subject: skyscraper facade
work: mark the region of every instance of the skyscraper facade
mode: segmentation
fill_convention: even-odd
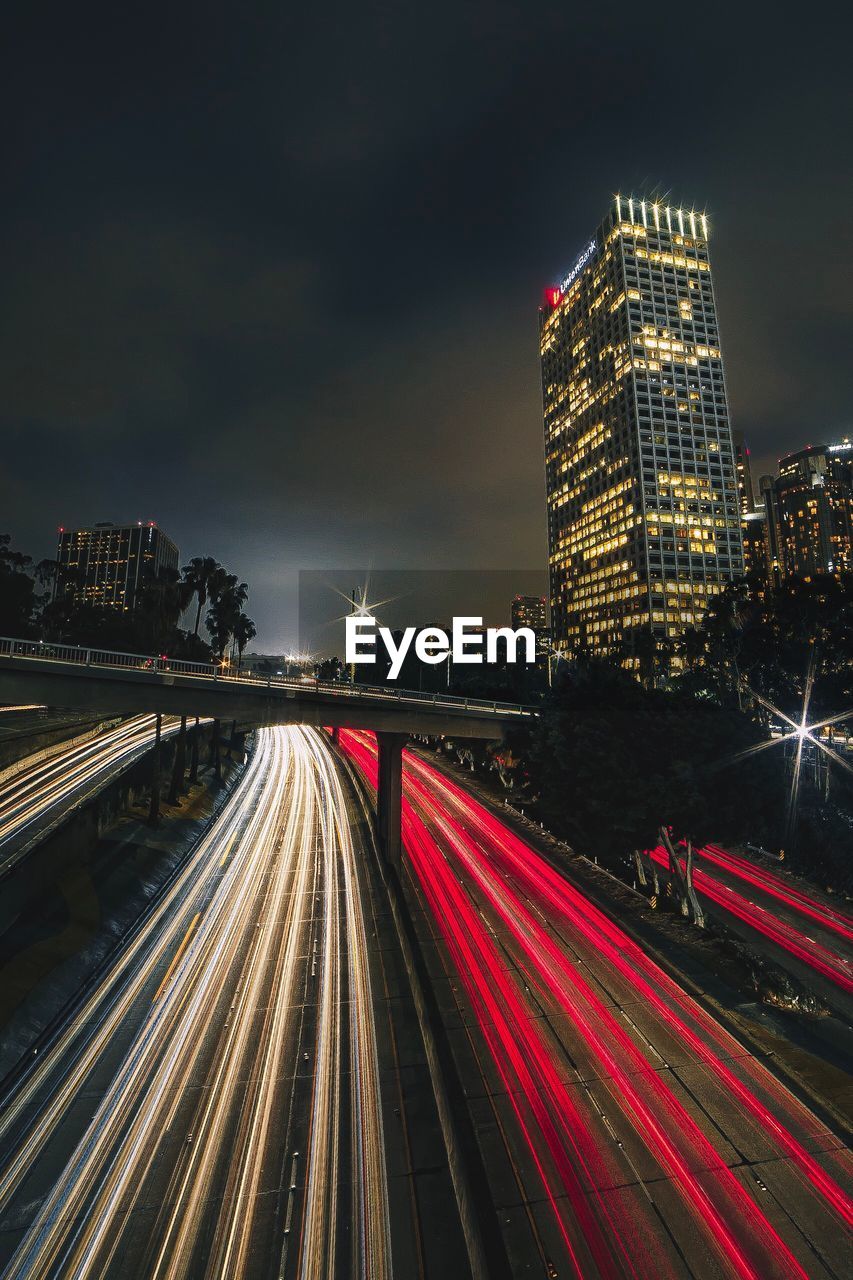
[[[510,617],[512,629],[526,627],[533,630],[536,640],[536,649],[539,654],[547,652],[549,641],[549,635],[547,619],[547,606],[545,597],[532,595],[516,595],[511,602]]]
[[[516,595],[511,602],[510,615],[512,627],[529,627],[538,633],[547,630],[547,614],[545,598],[541,596],[525,595]]]
[[[165,569],[177,569],[179,560],[178,547],[151,521],[122,526],[106,522],[72,530],[59,528],[55,598],[69,599],[75,603],[132,613],[141,587]]]
[[[775,484],[775,498],[780,541],[785,574],[809,579],[818,574],[839,574],[853,571],[853,445],[849,440],[832,445],[810,446],[780,460],[780,474]]]
[[[771,475],[765,474],[759,478],[759,488],[765,516],[764,527],[769,583],[774,589],[779,587],[785,575],[784,557],[782,548],[776,485],[776,479]]]
[[[739,505],[743,517],[755,510],[755,501],[751,470],[750,452],[742,432],[732,432]]]
[[[735,470],[741,519],[741,529],[744,559],[744,573],[756,588],[768,580],[768,558],[765,511],[761,503],[756,504],[751,468],[750,452],[742,432],[733,431]]]
[[[637,628],[648,624],[661,640],[700,622],[711,598],[744,569],[738,490],[708,246],[706,215],[619,195],[561,284],[548,290],[540,314],[540,344],[545,440],[552,634],[560,649],[610,653],[629,649]]]
[[[768,559],[768,543],[766,527],[766,516],[763,507],[759,507],[741,517],[741,523],[744,558],[744,574],[755,585],[768,582],[770,573]]]

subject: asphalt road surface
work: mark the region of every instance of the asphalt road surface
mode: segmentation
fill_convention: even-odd
[[[151,747],[155,738],[156,716],[144,715],[132,718],[78,745],[61,751],[46,760],[37,761],[0,785],[0,875],[9,871],[33,843],[40,839],[72,809],[98,793],[118,774]],[[180,721],[170,716],[163,722],[162,733],[164,737],[176,733]]]
[[[404,754],[404,874],[415,911],[467,1095],[513,1275],[715,1279],[850,1276],[853,1164],[845,1146],[759,1062],[552,866],[453,781],[410,753]],[[376,776],[375,746],[369,734],[341,733],[342,746],[372,782]]]
[[[714,844],[695,852],[694,886],[704,909],[716,915],[736,933],[814,989],[843,1016],[853,1023],[853,919],[842,909],[803,888],[784,876]],[[662,868],[668,866],[668,853],[659,845],[650,855]]]
[[[398,991],[401,980],[385,921],[375,912],[355,801],[323,735],[311,729],[282,728],[260,732],[247,770],[233,797],[106,970],[0,1098],[0,1266],[4,1277],[248,1277],[311,1280],[466,1275],[459,1225],[434,1142],[438,1127],[411,1023]]]

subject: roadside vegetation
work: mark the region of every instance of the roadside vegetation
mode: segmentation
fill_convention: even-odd
[[[57,569],[56,561],[45,560],[33,565],[32,558],[12,547],[10,534],[0,535],[0,635],[147,654],[159,654],[199,661],[226,660],[240,667],[245,649],[256,634],[255,624],[244,611],[250,588],[211,556],[195,557],[179,571],[164,570],[143,585],[131,611],[126,613],[79,603],[71,595],[55,589]]]
[[[633,648],[634,673],[622,667],[626,653],[605,661],[582,654],[552,666],[552,686],[540,688],[541,716],[531,731],[514,732],[500,748],[466,751],[471,762],[496,772],[504,788],[554,832],[580,849],[621,864],[633,849],[657,845],[661,826],[694,843],[758,844],[775,853],[784,850],[788,867],[840,892],[853,892],[853,753],[848,749],[853,725],[853,576],[788,582],[776,592],[759,593],[749,582],[735,583],[713,603],[701,627],[688,630],[672,647],[649,643],[641,636]],[[794,725],[817,725],[833,721],[812,733],[824,746],[795,737]],[[485,696],[507,696],[507,690],[482,689]],[[475,693],[469,683],[457,687]]]

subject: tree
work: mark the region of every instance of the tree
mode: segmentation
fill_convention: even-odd
[[[222,566],[212,557],[193,557],[182,570],[184,584],[187,590],[187,604],[195,596],[198,602],[193,633],[196,638],[198,635],[202,610],[208,599],[212,587],[216,582],[218,573],[222,571]]]
[[[35,605],[34,582],[28,571],[32,558],[11,548],[11,535],[1,534],[0,539],[0,634],[24,637],[30,633],[33,613]]]
[[[245,613],[241,612],[234,623],[233,632],[233,637],[238,653],[238,673],[241,669],[243,653],[246,646],[257,634],[255,624]]]
[[[59,569],[59,562],[53,559],[43,559],[36,564],[34,571],[34,582],[39,591],[34,597],[37,621],[40,622],[45,610],[51,604],[56,587]]]
[[[731,698],[741,707],[741,673],[739,662],[744,643],[744,627],[748,617],[750,604],[747,584],[742,580],[727,584],[723,591],[711,599],[702,623],[702,627],[707,639],[707,661],[716,671],[721,699]]]
[[[142,647],[159,652],[170,647],[176,638],[177,626],[186,603],[184,585],[177,570],[166,568],[159,571],[157,575],[144,583],[141,589],[135,611],[135,619]]]
[[[248,596],[248,587],[246,583],[238,583],[236,575],[229,574],[220,568],[212,577],[209,587],[211,603],[206,619],[205,625],[212,639],[214,650],[222,661],[229,642],[234,634],[234,630]]]
[[[342,679],[345,669],[345,664],[336,656],[331,656],[324,659],[317,664],[314,669],[314,675],[318,680],[326,682],[333,682]]]
[[[692,671],[705,660],[707,653],[707,635],[701,628],[691,626],[686,628],[679,638],[676,644],[676,652],[688,670]]]
[[[651,624],[645,624],[631,629],[631,634],[623,639],[622,656],[633,658],[636,663],[638,676],[647,689],[654,688],[659,677],[666,677],[673,650],[671,642],[666,638],[656,634]]]
[[[772,751],[743,756],[766,738],[762,730],[738,710],[671,690],[645,689],[625,671],[601,662],[589,661],[565,667],[544,701],[541,718],[530,731],[527,742],[512,738],[509,746],[522,760],[532,793],[547,824],[580,849],[616,861],[656,842],[661,825],[700,845],[712,838],[723,840],[770,839],[784,806],[780,792],[783,782]]]

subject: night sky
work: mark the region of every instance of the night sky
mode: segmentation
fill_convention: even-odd
[[[747,7],[537,4],[247,4],[23,7],[3,24],[4,196],[0,211],[3,264],[0,530],[37,558],[54,554],[56,525],[156,518],[188,557],[211,553],[250,582],[260,650],[276,650],[294,637],[291,585],[296,569],[347,566],[456,568],[541,567],[546,552],[536,314],[543,287],[567,269],[618,191],[668,191],[673,202],[707,209],[733,423],[747,433],[758,473],[794,446],[837,437],[853,427],[853,258],[849,36],[816,10],[815,27],[788,27],[781,9]]]

